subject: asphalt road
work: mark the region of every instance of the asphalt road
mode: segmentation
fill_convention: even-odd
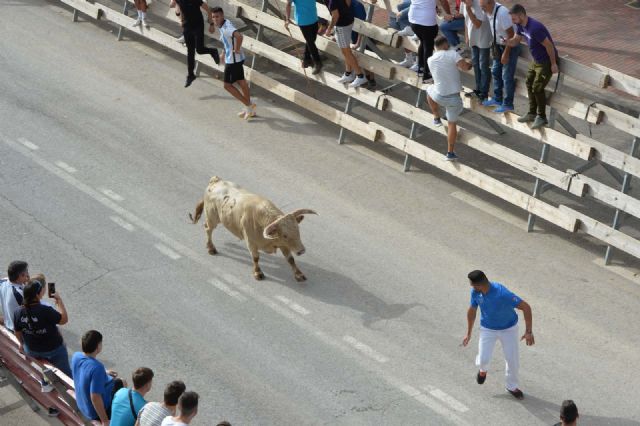
[[[201,410],[194,424],[206,426],[224,418],[236,425],[315,424],[384,425],[531,425],[555,423],[562,399],[573,398],[582,412],[581,425],[639,425],[640,286],[620,268],[608,269],[596,264],[602,248],[543,223],[534,234],[525,234],[526,215],[430,169],[403,175],[400,165],[382,161],[351,144],[336,145],[337,129],[264,92],[256,92],[260,118],[248,123],[235,117],[239,105],[224,92],[219,81],[203,77],[184,90],[185,64],[135,40],[116,42],[114,34],[89,22],[71,23],[70,13],[51,0],[1,0],[0,13],[0,264],[22,258],[55,282],[70,311],[70,323],[62,328],[70,350],[77,350],[82,332],[94,328],[105,334],[103,362],[127,376],[138,366],[149,366],[157,373],[149,399],[160,400],[164,383],[180,378],[201,395]],[[214,235],[219,256],[207,255],[203,228],[186,222],[212,175],[218,175],[272,198],[282,209],[313,208],[320,216],[310,216],[300,225],[307,252],[297,263],[310,280],[298,285],[282,256],[262,256],[266,282],[254,282],[246,246],[220,227]],[[503,390],[503,360],[498,346],[486,385],[475,384],[476,333],[469,348],[461,348],[469,291],[466,272],[483,268],[491,278],[502,282],[533,305],[536,346],[521,346],[521,386],[527,398],[517,402]]]

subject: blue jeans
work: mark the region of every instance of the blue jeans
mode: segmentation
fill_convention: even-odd
[[[472,60],[476,86],[476,91],[481,99],[487,99],[491,80],[490,65],[490,48],[480,48],[476,46],[472,46]]]
[[[408,17],[409,8],[411,4],[411,0],[404,0],[398,4],[397,8],[401,15],[398,19],[393,11],[389,12],[389,26],[399,31],[406,27],[410,25]]]
[[[69,362],[68,354],[67,349],[64,344],[61,345],[57,348],[51,351],[43,352],[32,351],[24,343],[24,350],[26,354],[32,357],[46,360],[61,371],[70,378],[72,378],[72,374]]]
[[[500,58],[493,58],[492,73],[494,85],[494,100],[500,103],[504,106],[513,107],[515,87],[515,78],[514,78],[520,48],[519,46],[511,48],[508,62],[505,66],[501,64]],[[505,47],[500,45],[496,46],[501,56],[504,51]],[[503,87],[505,92],[503,99]]]
[[[458,31],[463,30],[465,22],[464,18],[456,18],[450,21],[444,21],[440,26],[440,30],[447,39],[450,46],[453,47],[457,46],[460,42]]]

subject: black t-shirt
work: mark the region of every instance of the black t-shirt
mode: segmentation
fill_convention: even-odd
[[[14,327],[15,331],[21,331],[23,336],[24,342],[29,350],[40,352],[46,352],[54,350],[64,343],[61,335],[58,330],[57,325],[63,316],[52,307],[40,304],[28,306],[30,317],[30,322],[27,317],[27,308],[22,306],[17,309],[14,314]]]
[[[335,25],[339,27],[347,26],[353,24],[354,20],[354,16],[350,6],[350,0],[326,0],[326,5],[331,12],[337,9],[339,13],[339,17]],[[347,5],[347,1],[349,1],[349,5]]]
[[[201,5],[203,4],[203,0],[176,0],[176,2],[180,8],[181,13],[183,18],[183,27],[196,27],[203,26],[204,22],[201,9]]]

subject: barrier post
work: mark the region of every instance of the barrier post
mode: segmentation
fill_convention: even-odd
[[[124,26],[120,25],[118,30],[117,39],[119,41],[123,40],[122,39],[123,34],[124,30]],[[128,16],[128,0],[124,0],[123,11],[123,15]]]
[[[416,121],[412,120],[411,125],[409,138],[413,140],[416,135],[419,125]],[[406,154],[404,159],[403,170],[404,172],[408,172],[411,166],[412,158],[409,154]],[[419,109],[423,100],[424,91],[422,89],[418,89],[418,93],[415,105]]]

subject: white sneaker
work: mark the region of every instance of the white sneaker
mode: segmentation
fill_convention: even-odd
[[[148,29],[149,29],[150,26],[149,25],[147,21],[145,20],[147,19],[142,19],[142,21],[141,21],[143,26]]]
[[[409,68],[415,64],[415,55],[413,54],[406,54],[405,59],[401,62],[398,63],[398,65],[402,67]]]
[[[350,83],[354,81],[356,77],[354,73],[352,71],[352,73],[348,75],[345,73],[338,81],[338,83]]]
[[[366,77],[362,76],[364,77],[358,77],[353,80],[349,85],[349,87],[356,88],[362,86],[362,85],[367,83],[367,81]]]
[[[142,23],[142,21],[139,17],[132,25],[132,27],[137,27],[141,25]]]
[[[417,62],[417,60],[409,69],[412,71],[417,72],[419,71],[419,66]]]
[[[398,31],[397,35],[400,36],[414,36],[415,33],[414,32],[411,27],[412,26],[407,26],[402,29],[403,30]]]
[[[54,389],[53,385],[47,382],[41,381],[41,392],[44,393],[49,393],[53,391]]]
[[[183,35],[176,39],[176,40],[178,43],[185,44],[185,40],[184,35]]]

